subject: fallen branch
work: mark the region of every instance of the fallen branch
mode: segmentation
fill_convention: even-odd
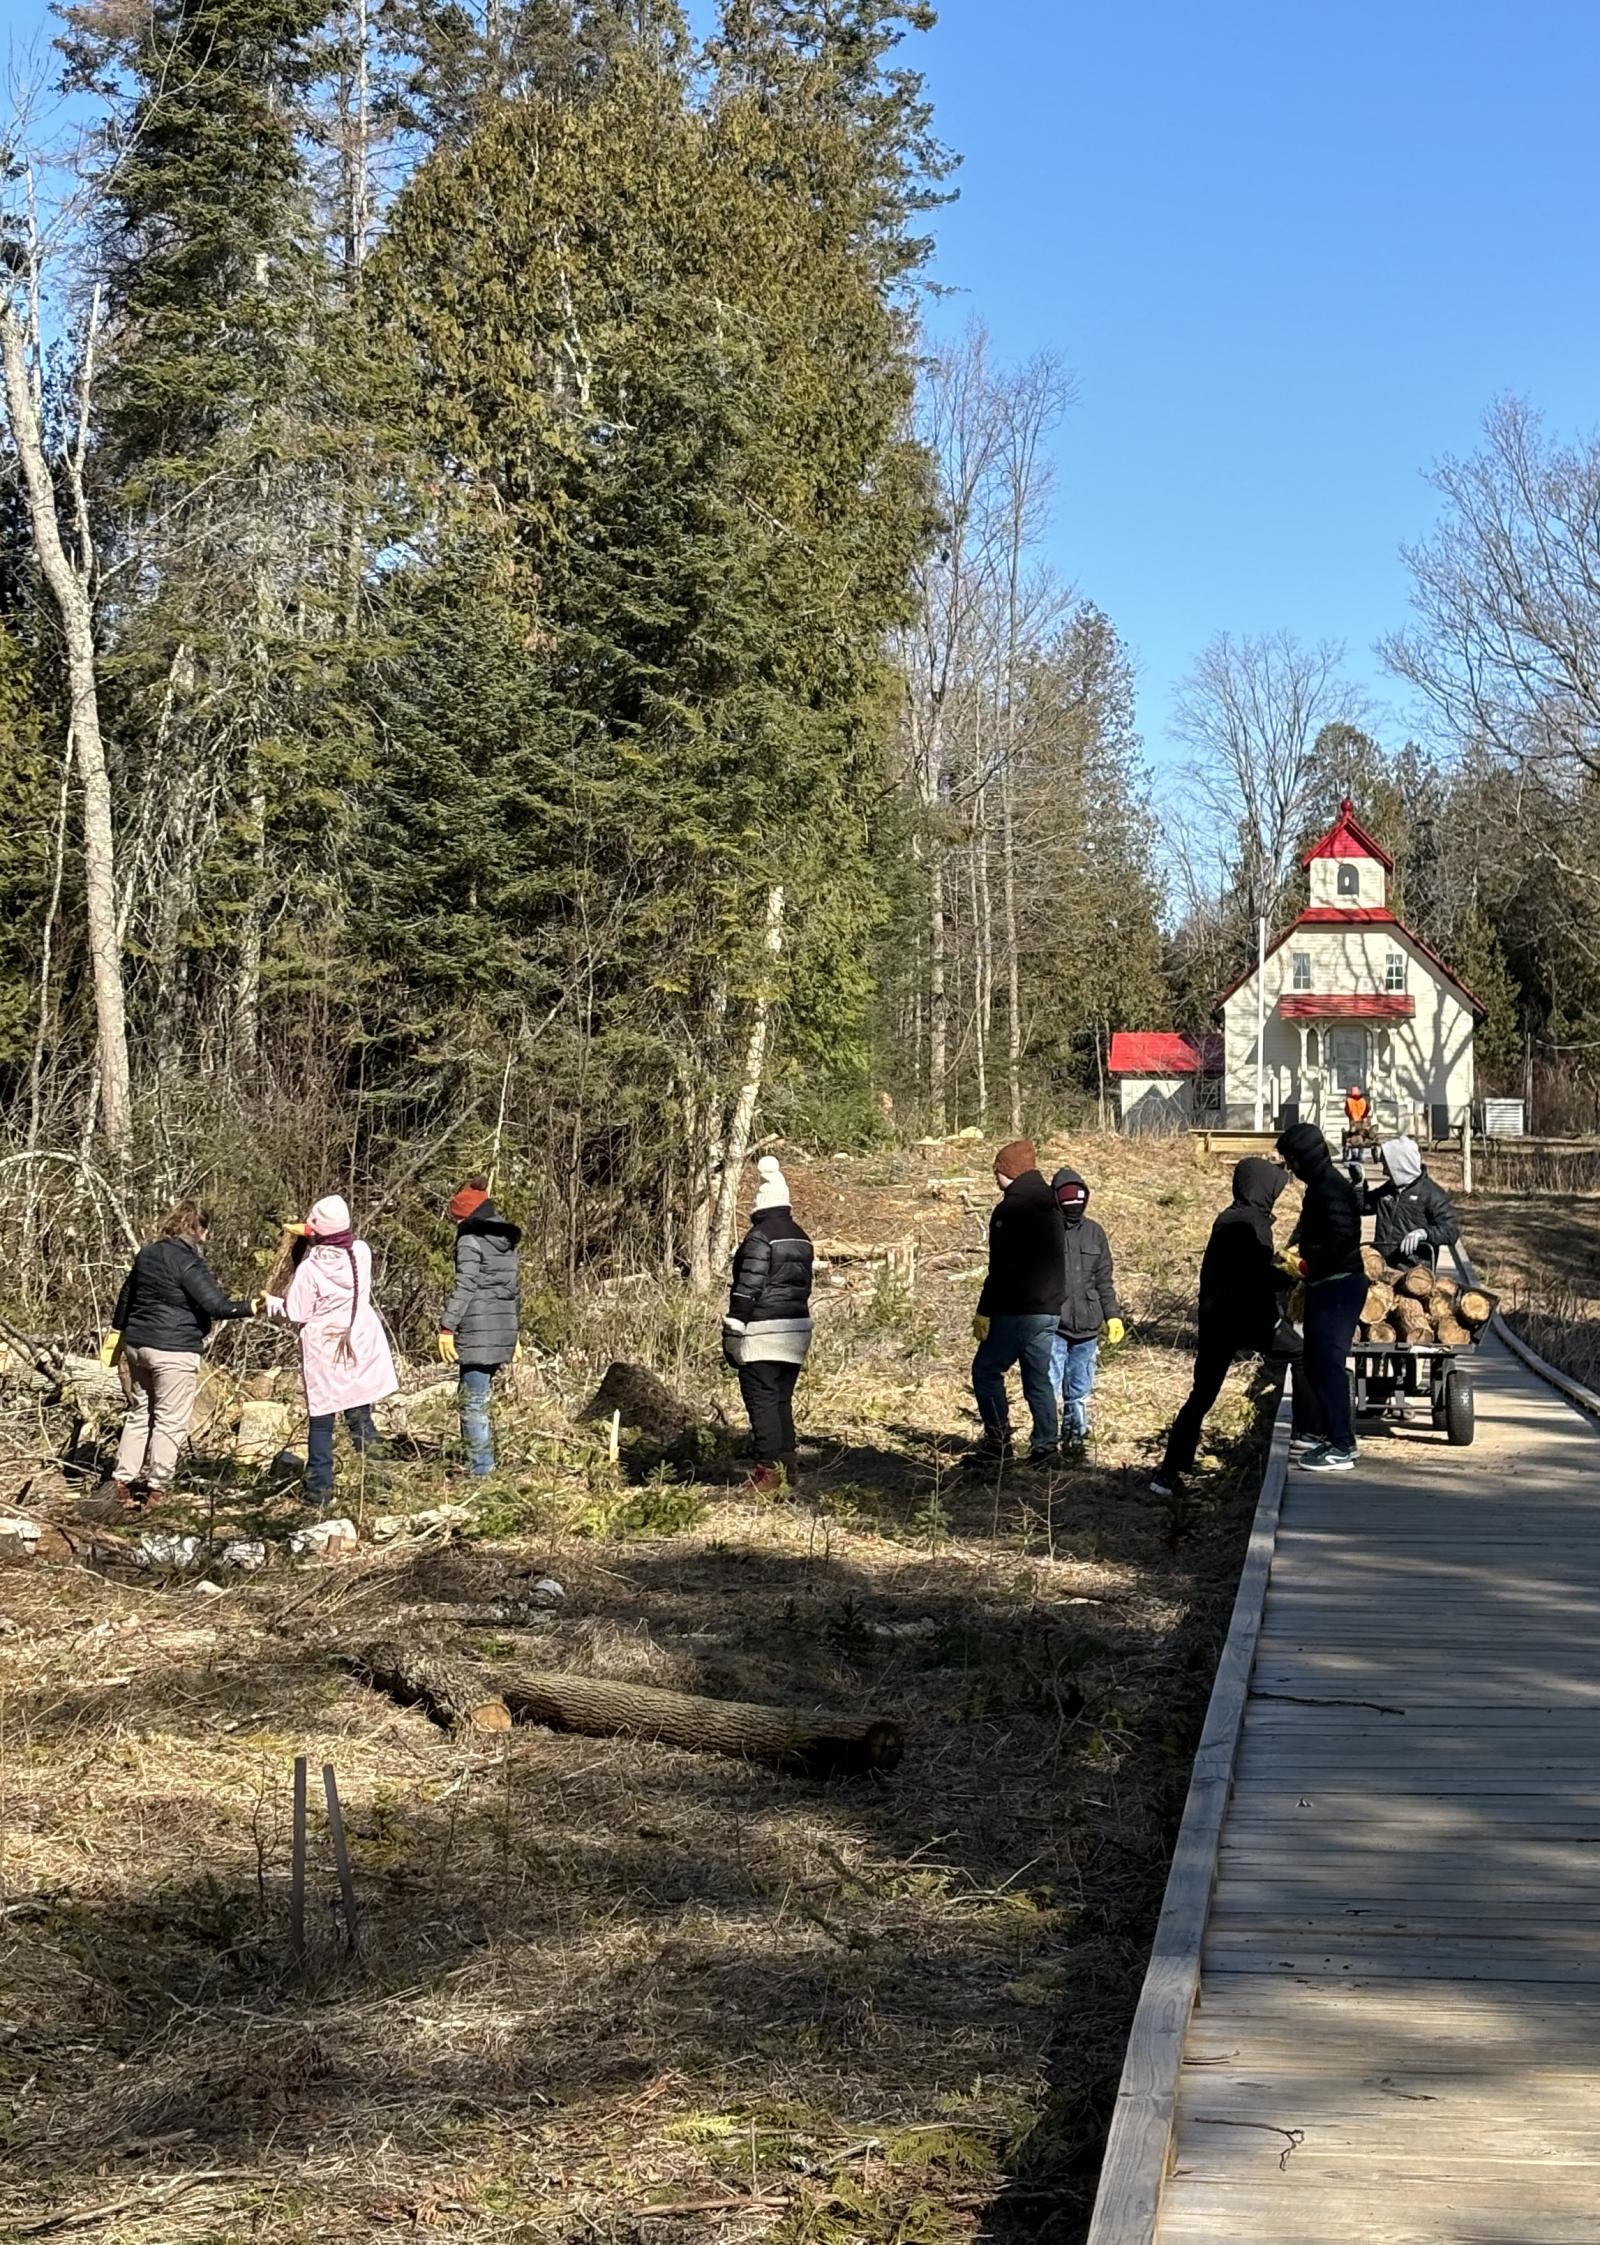
[[[512,1715],[490,1681],[470,1665],[441,1654],[389,1642],[372,1645],[352,1656],[352,1664],[360,1679],[407,1706],[419,1705],[443,1728],[503,1732],[511,1728]]]

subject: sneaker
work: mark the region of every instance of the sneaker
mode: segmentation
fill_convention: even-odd
[[[1149,1485],[1150,1493],[1164,1499],[1174,1498],[1186,1492],[1188,1484],[1186,1476],[1180,1473],[1161,1471],[1154,1476]]]
[[[1324,1446],[1322,1438],[1307,1434],[1293,1434],[1288,1445],[1288,1454],[1291,1459],[1301,1459],[1311,1451]]]
[[[1304,1454],[1298,1462],[1303,1470],[1315,1472],[1341,1472],[1354,1470],[1358,1461],[1355,1449],[1338,1448],[1330,1444],[1320,1444]]]

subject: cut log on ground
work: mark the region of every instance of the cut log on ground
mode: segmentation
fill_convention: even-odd
[[[1386,1280],[1389,1275],[1389,1269],[1382,1255],[1374,1247],[1366,1246],[1361,1250],[1363,1271],[1370,1283],[1377,1284]]]
[[[647,1367],[624,1361],[613,1361],[593,1399],[579,1416],[582,1421],[605,1421],[619,1414],[622,1425],[643,1435],[650,1442],[671,1445],[683,1439],[699,1421],[696,1410]]]
[[[552,1672],[523,1671],[496,1677],[514,1719],[591,1736],[625,1736],[702,1751],[771,1762],[812,1777],[892,1771],[902,1758],[903,1740],[898,1724],[883,1718],[865,1722],[762,1705],[714,1700],[636,1684]]]
[[[1386,1285],[1374,1283],[1369,1289],[1362,1307],[1361,1318],[1363,1323],[1369,1324],[1387,1320],[1394,1306],[1395,1297],[1393,1289]]]
[[[1422,1302],[1429,1300],[1434,1292],[1435,1282],[1433,1272],[1425,1265],[1418,1265],[1403,1274],[1397,1282],[1396,1291],[1402,1296]]]
[[[440,1727],[502,1732],[511,1729],[512,1715],[488,1673],[442,1653],[386,1641],[369,1646],[350,1656],[350,1663],[360,1679],[407,1706],[420,1706]]]
[[[1488,1325],[1494,1315],[1495,1298],[1480,1289],[1467,1289],[1458,1296],[1455,1307],[1460,1322],[1470,1328],[1475,1329]]]
[[[422,1706],[441,1726],[504,1730],[513,1720],[586,1736],[623,1737],[767,1762],[813,1777],[893,1771],[901,1759],[904,1744],[899,1726],[889,1719],[858,1720],[780,1707],[716,1700],[636,1684],[555,1672],[478,1668],[442,1652],[383,1641],[346,1656],[358,1677],[406,1705]]]

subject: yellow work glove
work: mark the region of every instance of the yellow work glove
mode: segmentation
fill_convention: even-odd
[[[98,1354],[98,1360],[102,1366],[109,1370],[115,1363],[123,1342],[120,1330],[107,1331]]]
[[[524,1347],[520,1335],[515,1344],[512,1361],[514,1365],[520,1364],[524,1357]]]
[[[265,1294],[258,1294],[250,1298],[250,1314],[254,1317],[260,1318],[265,1312],[267,1304],[267,1298]]]
[[[988,1338],[991,1326],[991,1319],[983,1313],[976,1313],[972,1322],[972,1333],[974,1340],[980,1344]]]
[[[1103,1335],[1106,1345],[1113,1349],[1121,1345],[1125,1338],[1125,1324],[1118,1316],[1107,1320],[1103,1330]]]
[[[453,1332],[441,1330],[438,1335],[438,1348],[441,1359],[448,1364],[455,1364],[459,1362],[456,1339]]]

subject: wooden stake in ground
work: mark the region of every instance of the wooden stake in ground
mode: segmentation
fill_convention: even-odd
[[[334,1767],[331,1763],[325,1763],[322,1770],[327,1811],[334,1848],[349,1949],[352,1955],[359,1955],[359,1937],[357,1909]]]
[[[291,1949],[296,1965],[303,1969],[305,1961],[305,1905],[308,1759],[301,1754],[295,1758],[293,1779],[292,1854],[290,1910],[290,1937]]]
[[[354,1656],[358,1674],[407,1703],[423,1705],[440,1723],[453,1724],[466,1697],[475,1693],[481,1713],[487,1691],[497,1690],[495,1728],[512,1719],[590,1736],[619,1736],[771,1763],[813,1777],[893,1771],[903,1754],[900,1726],[887,1718],[863,1721],[770,1706],[714,1700],[645,1686],[554,1672],[492,1670],[482,1676],[445,1656],[385,1644]]]

